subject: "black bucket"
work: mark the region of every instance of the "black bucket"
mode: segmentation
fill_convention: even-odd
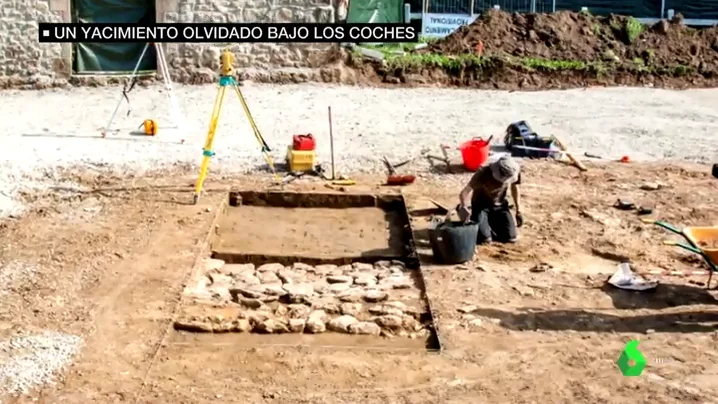
[[[435,228],[429,230],[429,237],[434,259],[438,264],[450,265],[459,264],[470,260],[474,257],[476,243],[478,232],[478,223],[472,223],[466,224],[459,222],[445,222],[440,224]]]

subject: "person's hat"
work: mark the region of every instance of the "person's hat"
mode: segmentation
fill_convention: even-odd
[[[490,165],[491,172],[494,178],[501,183],[514,182],[518,179],[518,175],[520,168],[517,162],[510,156],[504,155]]]

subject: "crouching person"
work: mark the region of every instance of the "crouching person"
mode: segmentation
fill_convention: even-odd
[[[501,242],[515,242],[518,238],[517,227],[521,227],[523,223],[521,212],[519,186],[521,182],[520,166],[511,156],[503,156],[490,164],[482,167],[474,174],[469,182],[460,194],[459,217],[464,221],[471,221],[479,224],[477,244],[487,243],[492,241]],[[516,211],[516,220],[512,215],[507,197],[509,189],[513,198]]]

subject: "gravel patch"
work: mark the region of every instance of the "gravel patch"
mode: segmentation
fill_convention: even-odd
[[[37,272],[37,268],[33,265],[21,262],[9,262],[11,263],[4,264],[0,263],[0,298],[1,298],[8,294],[8,291],[13,288],[34,277]]]
[[[718,124],[718,90],[675,91],[641,88],[617,88],[535,92],[509,92],[450,89],[387,89],[318,85],[261,85],[249,83],[242,88],[256,122],[270,146],[277,161],[283,161],[291,134],[312,133],[318,138],[318,157],[326,162],[329,158],[327,107],[332,107],[338,169],[343,172],[384,171],[378,156],[385,155],[390,159],[398,161],[419,155],[424,148],[431,148],[438,154],[440,143],[457,144],[474,136],[500,135],[511,122],[524,119],[542,134],[557,133],[576,152],[588,151],[610,157],[628,154],[635,160],[670,159],[711,163],[718,158],[718,143],[714,142]],[[17,190],[27,178],[41,179],[59,168],[76,167],[108,168],[135,173],[180,165],[196,168],[201,159],[201,151],[217,87],[209,86],[177,86],[177,95],[185,112],[187,127],[186,133],[161,130],[170,124],[168,102],[162,86],[135,89],[130,95],[132,111],[128,118],[124,104],[114,127],[121,129],[119,134],[106,139],[98,137],[120,95],[120,87],[83,88],[26,92],[3,91],[0,97],[0,171],[0,216],[21,208],[17,203]],[[220,118],[212,167],[213,171],[248,172],[263,164],[262,156],[238,100],[229,93]],[[147,117],[159,121],[160,136],[153,138],[129,135]]]
[[[68,366],[73,358],[80,351],[82,344],[82,339],[76,336],[68,335],[55,332],[47,332],[39,335],[15,337],[7,341],[0,341],[0,394],[21,394],[26,393],[31,389],[46,384],[53,384],[59,373]]]

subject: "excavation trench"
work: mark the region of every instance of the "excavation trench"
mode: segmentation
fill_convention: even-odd
[[[313,345],[318,346],[437,350],[441,348],[417,255],[407,207],[402,195],[395,195],[241,191],[230,193],[211,240],[211,257],[185,292],[190,298],[175,328],[184,331],[198,331],[212,336],[181,332],[180,339],[238,345]]]

